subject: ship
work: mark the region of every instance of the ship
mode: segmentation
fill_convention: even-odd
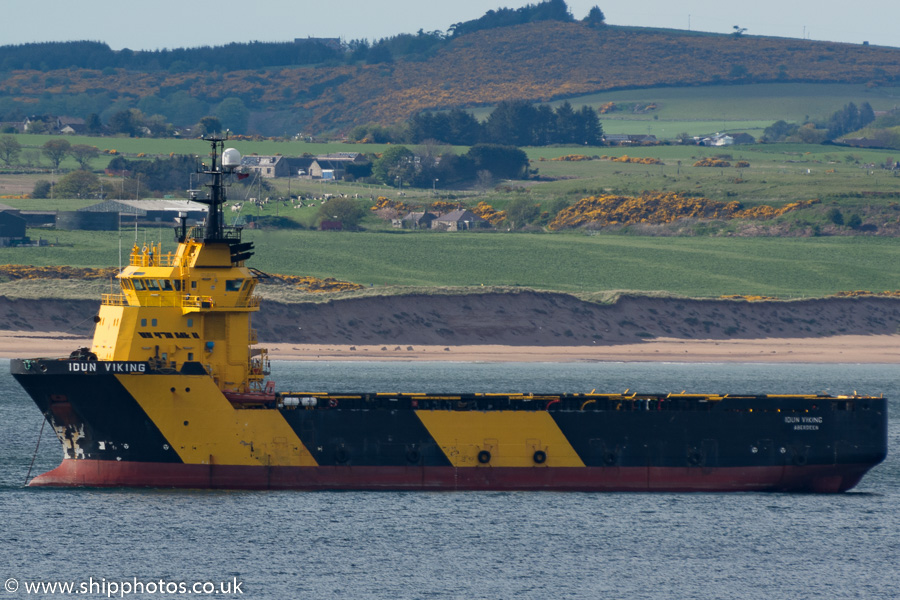
[[[60,441],[64,456],[59,466],[30,480],[30,486],[336,490],[455,490],[727,492],[748,491],[837,493],[852,489],[887,453],[887,399],[877,395],[796,395],[648,393],[627,390],[619,393],[398,393],[381,391],[336,393],[276,389],[268,350],[260,346],[250,316],[261,307],[256,288],[265,274],[245,265],[254,252],[253,242],[243,241],[241,227],[226,226],[222,212],[227,190],[239,174],[240,152],[225,146],[225,137],[212,137],[209,164],[199,167],[209,189],[193,198],[208,205],[206,220],[190,225],[184,216],[175,228],[177,250],[164,253],[161,243],[134,248],[117,278],[120,289],[101,298],[91,346],[75,349],[67,356],[13,359],[10,373],[29,394]]]

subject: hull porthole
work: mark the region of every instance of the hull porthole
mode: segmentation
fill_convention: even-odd
[[[536,450],[533,455],[533,461],[537,464],[542,464],[546,462],[547,457],[546,452],[541,450]]]
[[[491,454],[488,450],[483,450],[478,453],[477,457],[479,464],[488,464],[491,459]]]

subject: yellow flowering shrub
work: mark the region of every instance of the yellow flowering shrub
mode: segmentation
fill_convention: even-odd
[[[325,278],[323,279],[311,276],[300,276],[276,274],[269,276],[275,281],[292,285],[303,291],[314,293],[330,293],[363,289],[365,286],[355,283],[337,280],[333,278]]]
[[[601,159],[606,159],[613,162],[652,165],[660,165],[665,164],[659,159],[648,157],[630,157],[627,155],[623,155],[619,157],[601,157]]]
[[[724,295],[719,297],[722,299],[735,300],[742,300],[752,302],[767,301],[778,300],[777,297],[758,295]]]
[[[376,200],[375,204],[371,208],[372,211],[377,211],[383,209],[392,209],[401,212],[408,212],[410,208],[408,205],[401,201],[393,200],[387,197],[379,196]]]
[[[577,154],[571,154],[562,156],[549,159],[552,161],[588,161],[592,158],[589,156]]]
[[[791,203],[777,209],[770,206],[760,206],[744,209],[735,201],[726,203],[701,197],[688,197],[680,193],[670,192],[647,192],[639,197],[613,195],[593,196],[581,199],[575,204],[560,211],[549,225],[552,230],[578,227],[590,224],[601,226],[615,225],[650,224],[664,224],[685,218],[708,219],[768,219],[820,202],[813,200]]]
[[[716,158],[710,157],[706,157],[694,163],[693,167],[731,167],[731,163],[728,161]]]
[[[482,201],[478,203],[478,205],[470,210],[478,216],[490,222],[494,226],[496,226],[505,219],[507,215],[505,211],[497,211],[490,205]]]
[[[42,267],[26,265],[0,265],[0,276],[13,280],[24,279],[99,279],[115,277],[120,271],[116,268],[82,268],[67,266],[46,266]]]
[[[459,205],[455,203],[444,201],[435,201],[429,206],[433,210],[441,213],[448,212],[458,209]]]
[[[852,291],[840,291],[834,294],[835,297],[863,297],[870,296],[893,297],[900,297],[900,290],[888,290],[880,292],[873,292],[866,290],[854,290]]]

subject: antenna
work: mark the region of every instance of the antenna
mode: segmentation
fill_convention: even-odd
[[[210,177],[211,182],[205,185],[211,190],[207,198],[195,198],[196,201],[208,205],[208,212],[207,225],[204,240],[208,242],[219,241],[224,239],[222,207],[225,202],[225,185],[223,181],[223,175],[232,173],[236,167],[240,166],[241,157],[239,152],[232,148],[224,149],[224,143],[227,138],[211,137],[203,140],[210,142],[211,148],[210,158],[211,162],[210,168],[202,172]],[[221,163],[218,161],[221,153]]]

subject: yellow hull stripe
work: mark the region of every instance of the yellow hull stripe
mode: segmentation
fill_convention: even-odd
[[[315,460],[279,412],[274,410],[235,410],[209,376],[126,375],[116,377],[143,409],[184,462],[190,464],[215,464],[265,466],[317,466]]]
[[[500,411],[496,412],[456,411],[417,411],[417,415],[454,467],[584,467],[584,464],[555,422],[547,412]],[[486,449],[491,454],[489,463],[479,463],[478,453]],[[535,463],[534,456],[536,451],[544,451],[547,460],[541,464]]]

